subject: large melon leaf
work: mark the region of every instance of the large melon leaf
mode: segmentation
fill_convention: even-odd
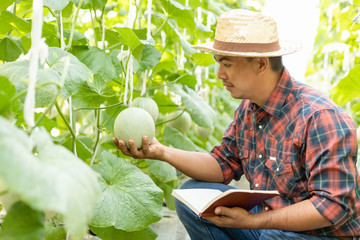
[[[142,230],[132,232],[128,232],[112,227],[102,228],[94,227],[90,226],[91,231],[93,232],[99,237],[103,240],[125,239],[128,240],[154,240],[157,238],[157,234],[149,227],[146,228]]]
[[[162,216],[162,206],[163,192],[153,182],[149,176],[144,174],[140,169],[120,158],[114,155],[104,151],[100,158],[100,163],[93,168],[102,175],[99,181],[101,185],[103,193],[97,203],[93,217],[90,223],[93,227],[114,227],[126,231],[137,231],[142,229],[154,222],[158,221]]]
[[[100,188],[97,179],[97,174],[87,165],[64,147],[54,144],[45,129],[36,128],[30,137],[24,132],[13,125],[8,121],[0,116],[0,166],[0,177],[7,186],[9,191],[18,194],[23,201],[36,210],[47,211],[54,211],[63,214],[66,226],[70,234],[76,239],[81,238],[87,229],[87,224],[91,217],[93,208],[100,192]]]

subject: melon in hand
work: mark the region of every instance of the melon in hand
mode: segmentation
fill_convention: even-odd
[[[115,120],[114,127],[114,133],[115,137],[119,140],[123,140],[129,149],[129,144],[128,142],[130,139],[134,141],[138,150],[142,147],[142,137],[147,136],[150,143],[153,138],[155,134],[155,125],[152,116],[145,110],[141,108],[135,107],[130,107],[120,112]]]

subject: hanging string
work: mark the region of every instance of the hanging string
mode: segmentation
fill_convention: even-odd
[[[32,41],[30,51],[29,77],[29,81],[28,90],[25,100],[24,107],[24,119],[29,129],[32,129],[35,125],[34,115],[35,101],[35,89],[36,83],[39,64],[39,60],[41,49],[41,43],[40,45],[42,35],[43,15],[43,0],[33,0],[33,15],[31,37]]]

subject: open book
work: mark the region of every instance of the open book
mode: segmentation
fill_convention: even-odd
[[[240,207],[249,210],[259,204],[268,199],[279,195],[278,191],[274,190],[254,190],[232,189],[222,192],[220,190],[212,189],[176,189],[172,191],[172,196],[173,196],[187,206],[196,214],[201,217],[204,216],[211,216],[215,215],[214,211],[217,206],[236,207]]]

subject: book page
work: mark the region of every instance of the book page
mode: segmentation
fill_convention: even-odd
[[[187,202],[191,204],[194,208],[200,212],[201,212],[206,204],[214,198],[222,193],[220,190],[212,189],[179,189],[175,190],[172,190],[175,192],[182,198]]]

